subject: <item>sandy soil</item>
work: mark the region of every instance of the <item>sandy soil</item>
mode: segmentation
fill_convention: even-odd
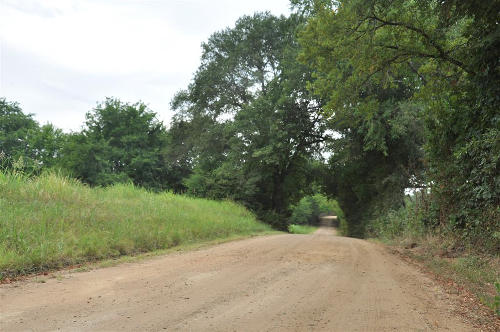
[[[383,246],[365,241],[335,236],[329,228],[322,228],[312,235],[274,235],[232,242],[196,251],[168,255],[138,262],[85,272],[73,273],[68,272],[42,283],[31,280],[0,286],[0,331],[37,331],[58,330],[81,331],[157,331],[170,330],[207,331],[309,331],[313,330],[336,331],[474,331],[456,312],[447,294],[434,282],[411,266],[386,251]]]

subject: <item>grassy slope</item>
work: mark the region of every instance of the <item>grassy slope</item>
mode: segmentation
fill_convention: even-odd
[[[393,247],[405,256],[422,263],[425,267],[441,279],[447,279],[454,282],[455,284],[468,290],[473,294],[484,304],[489,307],[500,316],[500,289],[496,289],[500,286],[500,257],[497,255],[491,255],[481,254],[472,249],[463,249],[459,250],[455,249],[458,240],[443,235],[421,234],[417,234],[411,230],[407,230],[401,234],[389,236],[387,234],[379,236],[378,240]]]
[[[424,264],[428,269],[441,278],[448,279],[467,289],[485,304],[494,310],[500,317],[500,253],[489,250],[490,246],[479,247],[473,246],[457,233],[449,230],[436,228],[428,228],[424,222],[427,216],[421,211],[417,207],[414,199],[407,199],[405,207],[396,211],[392,211],[373,221],[370,225],[372,235],[386,243],[395,246],[406,255]]]
[[[422,263],[431,271],[438,276],[445,279],[449,279],[472,292],[481,302],[489,307],[500,316],[500,290],[496,290],[495,283],[500,282],[500,258],[496,256],[481,255],[471,250],[460,252],[447,248],[447,240],[440,237],[428,235],[417,239],[413,238],[400,238],[389,241],[389,244],[398,246],[405,255],[414,259]],[[408,243],[417,246],[413,248],[409,248]]]
[[[219,202],[176,195],[169,193],[156,194],[128,185],[118,185],[106,188],[90,188],[75,180],[50,174],[31,179],[18,175],[0,173],[0,279],[8,276],[36,272],[83,262],[167,248],[181,244],[205,241],[237,235],[248,235],[269,230],[269,227],[257,221],[252,213],[241,206],[231,202]]]

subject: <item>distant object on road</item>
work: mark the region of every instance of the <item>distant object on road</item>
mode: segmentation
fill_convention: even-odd
[[[338,216],[320,216],[320,225],[324,227],[338,227],[339,225],[339,221],[337,217]]]

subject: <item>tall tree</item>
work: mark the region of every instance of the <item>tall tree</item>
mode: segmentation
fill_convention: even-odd
[[[149,110],[145,104],[141,103],[131,104],[122,102],[117,99],[108,98],[104,103],[98,105],[94,110],[86,114],[86,126],[82,133],[77,133],[70,136],[67,146],[63,151],[63,166],[70,170],[75,176],[93,185],[107,185],[115,182],[130,181],[137,185],[156,190],[167,188],[165,162],[163,158],[166,141],[166,132],[161,122],[157,120],[155,113]]]
[[[326,101],[323,109],[329,120],[329,128],[339,134],[330,146],[332,154],[330,161],[331,178],[327,180],[329,193],[336,196],[349,222],[350,235],[362,236],[367,222],[387,210],[403,205],[405,188],[418,185],[422,166],[423,124],[419,116],[423,106],[411,100],[412,96],[423,84],[421,77],[409,66],[394,66],[389,69],[376,62],[387,53],[374,55],[371,51],[373,47],[373,39],[352,35],[353,21],[358,3],[354,1],[348,7],[347,2],[311,1],[303,7],[313,12],[299,38],[303,48],[300,59],[315,69],[315,80],[311,82],[311,89]],[[415,66],[421,65],[416,61]]]
[[[307,67],[296,62],[299,47],[296,40],[296,32],[302,20],[295,14],[289,18],[272,16],[268,12],[240,18],[233,28],[213,34],[203,46],[202,62],[191,84],[186,91],[179,93],[173,102],[178,118],[189,122],[197,128],[195,135],[199,138],[193,148],[194,164],[194,174],[185,182],[191,193],[220,198],[228,197],[241,201],[267,217],[270,222],[278,223],[287,212],[291,201],[299,199],[301,186],[308,186],[304,181],[307,161],[319,148],[324,139],[323,117],[319,112],[320,101],[312,96],[305,86],[312,73]]]
[[[353,112],[341,113],[345,105],[358,107],[350,98],[352,94],[366,97],[379,95],[365,92],[369,84],[377,83],[381,86],[408,85],[404,98],[418,107],[417,117],[425,121],[426,181],[430,187],[440,211],[437,217],[439,223],[452,230],[465,230],[464,234],[491,234],[493,229],[500,227],[497,207],[500,201],[499,169],[500,165],[500,119],[498,111],[500,107],[500,70],[498,65],[500,60],[500,28],[498,24],[499,0],[485,2],[448,0],[444,1],[426,0],[421,1],[387,0],[301,1],[292,1],[311,15],[301,41],[305,50],[303,59],[316,69],[318,78],[313,85],[315,91],[329,100],[327,108],[341,121],[351,121]],[[348,70],[340,70],[345,65]],[[358,127],[353,125],[351,131]]]

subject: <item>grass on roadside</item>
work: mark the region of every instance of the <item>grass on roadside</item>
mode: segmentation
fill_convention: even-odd
[[[433,215],[427,210],[423,209],[425,201],[417,201],[415,197],[407,200],[405,206],[397,210],[389,211],[371,222],[368,226],[369,234],[386,243],[404,249],[405,254],[421,262],[436,275],[452,281],[458,285],[467,289],[500,316],[500,290],[496,289],[495,284],[500,282],[500,257],[499,252],[491,249],[499,246],[494,244],[493,239],[486,236],[483,244],[475,243],[463,235],[462,231],[455,231],[450,228],[433,226]]]
[[[307,225],[302,225],[292,224],[288,226],[288,229],[289,233],[296,234],[308,234],[312,233],[317,230],[317,227],[315,227]]]
[[[447,248],[446,243],[438,236],[429,236],[431,235],[417,239],[402,239],[390,241],[390,244],[406,247],[405,253],[416,260],[421,262],[431,271],[437,275],[453,280],[455,283],[463,286],[469,290],[479,299],[499,315],[500,315],[500,287],[495,287],[500,281],[500,258],[492,256],[482,255],[471,251],[457,252]],[[408,243],[411,243],[413,248],[408,248]]]
[[[71,272],[87,272],[99,268],[105,268],[115,266],[124,263],[133,263],[139,261],[173,253],[197,250],[224,243],[249,238],[254,236],[271,235],[281,234],[282,232],[271,229],[267,231],[261,231],[253,233],[231,235],[224,238],[219,238],[197,242],[184,243],[174,247],[146,252],[133,255],[127,255],[103,259],[104,260],[86,262],[71,270]]]
[[[228,201],[221,202],[176,195],[169,193],[152,193],[134,186],[121,184],[105,188],[91,188],[73,179],[52,174],[46,174],[36,178],[30,178],[17,174],[0,172],[0,280],[5,277],[38,272],[86,262],[170,248],[182,244],[194,243],[225,238],[238,235],[248,235],[271,230],[268,226],[257,221],[254,215],[242,206]]]

